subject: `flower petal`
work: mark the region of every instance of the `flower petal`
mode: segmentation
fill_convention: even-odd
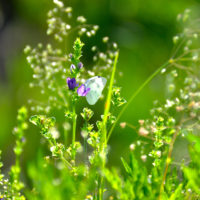
[[[71,79],[71,78],[68,77],[66,80],[67,82],[68,85],[69,83]]]
[[[83,96],[85,89],[85,85],[83,83],[77,90],[78,96]]]
[[[83,66],[83,63],[81,62],[78,63],[78,67],[80,70]]]
[[[73,74],[73,72],[76,68],[74,64],[73,63],[70,67],[71,74],[72,72]]]
[[[86,96],[90,90],[90,88],[87,88],[84,92],[83,96]]]

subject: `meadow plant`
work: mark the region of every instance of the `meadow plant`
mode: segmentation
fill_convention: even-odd
[[[20,179],[21,168],[20,165],[20,157],[23,151],[23,147],[25,142],[25,137],[24,133],[27,128],[28,128],[27,119],[28,114],[27,111],[26,107],[22,107],[18,110],[17,121],[17,126],[13,129],[13,133],[16,139],[16,143],[13,150],[16,156],[15,160],[15,164],[13,164],[9,172],[7,178],[4,174],[0,174],[0,183],[1,187],[0,196],[1,199],[14,199],[23,200],[25,199],[24,195],[21,194],[21,190],[24,188],[24,184]],[[4,164],[0,163],[0,167],[2,168]]]
[[[7,176],[0,173],[0,199],[82,199],[89,200],[118,199],[122,200],[141,199],[163,200],[200,199],[200,163],[199,159],[200,153],[199,125],[200,117],[199,113],[200,108],[199,39],[200,30],[198,25],[199,19],[193,19],[189,10],[178,16],[178,20],[183,26],[183,31],[173,38],[175,49],[173,54],[167,62],[159,68],[135,91],[128,102],[121,96],[121,88],[116,85],[117,64],[119,51],[116,43],[110,43],[108,37],[101,38],[106,47],[104,52],[99,50],[97,46],[93,46],[91,50],[93,53],[92,70],[88,70],[84,63],[84,47],[87,43],[88,38],[95,36],[99,26],[87,24],[86,18],[82,16],[73,17],[71,7],[66,7],[63,1],[54,0],[54,8],[48,12],[47,25],[48,23],[47,35],[53,36],[55,40],[54,45],[49,43],[45,45],[40,43],[34,48],[27,46],[24,51],[27,55],[27,61],[33,71],[33,80],[29,86],[40,92],[36,99],[29,99],[30,115],[29,121],[39,128],[41,136],[45,138],[49,151],[47,155],[40,153],[35,164],[28,164],[28,174],[33,188],[26,187],[20,180],[20,174],[22,170],[20,166],[20,159],[24,142],[24,132],[28,127],[26,120],[27,116],[27,110],[24,106],[18,111],[17,126],[13,132],[16,138],[16,143],[14,150],[16,157],[16,161]],[[129,105],[142,90],[157,74],[166,79],[166,98],[165,102],[154,101],[154,108],[150,111],[152,117],[148,119],[139,119],[137,125],[124,122],[119,124],[125,130],[129,128],[138,133],[138,138],[130,146],[130,153],[129,160],[120,157],[124,169],[120,171],[117,167],[108,167],[107,162],[109,151],[109,141],[122,115]],[[176,142],[181,138],[188,143],[190,156],[179,162],[174,161],[173,152]],[[97,101],[104,100],[105,105],[102,110],[101,118],[94,123],[92,119],[96,114],[92,109]],[[70,35],[74,36],[73,48],[64,48]],[[62,114],[62,119],[57,122],[54,114],[59,110]],[[85,105],[81,110],[79,113],[80,105]],[[83,38],[87,38],[85,44]],[[4,164],[0,163],[0,168]]]

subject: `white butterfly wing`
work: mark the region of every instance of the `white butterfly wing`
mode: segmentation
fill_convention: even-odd
[[[94,91],[91,90],[86,96],[86,98],[87,102],[91,105],[93,105],[97,102],[101,95],[101,93]]]
[[[86,88],[90,88],[90,90],[88,94],[87,93],[86,98],[87,102],[91,105],[94,105],[98,100],[100,97],[105,86],[107,81],[104,77],[96,76],[95,77],[88,79],[85,84],[86,86]]]

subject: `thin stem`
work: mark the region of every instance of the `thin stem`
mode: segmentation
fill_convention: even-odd
[[[52,56],[49,55],[45,57],[48,58],[46,59],[60,61],[67,62],[68,61],[67,58],[64,57],[60,57]],[[37,54],[42,57],[44,56],[41,54]]]
[[[173,136],[172,140],[170,144],[167,158],[166,163],[166,164],[163,177],[160,189],[160,193],[158,199],[161,200],[162,198],[162,193],[163,191],[166,178],[169,166],[171,162],[171,157],[174,145],[176,139],[178,134],[178,129]]]
[[[109,87],[109,89],[106,102],[105,105],[104,115],[103,122],[103,142],[107,142],[106,136],[107,138],[107,133],[106,124],[108,116],[110,109],[112,95],[112,91],[114,80],[116,69],[118,59],[119,55],[119,52],[117,52],[115,57],[114,64],[111,77]]]
[[[67,145],[68,141],[68,132],[64,127],[64,144]]]
[[[179,44],[176,49],[172,56],[171,55],[172,60],[176,55],[179,50],[182,46],[186,40],[186,38],[184,38]]]
[[[125,121],[126,125],[127,126],[132,129],[135,130],[137,129],[137,127],[133,125],[126,122]]]
[[[19,182],[19,178],[20,172],[21,171],[20,166],[20,155],[22,154],[16,154],[16,161],[15,165],[20,171],[19,171],[16,173],[15,174],[16,178],[14,179],[18,182]]]
[[[84,137],[84,147],[85,159],[85,163],[87,163],[87,137]]]
[[[76,133],[76,116],[75,103],[73,105],[73,126],[72,141],[72,149],[73,147],[72,152],[72,161],[73,159],[75,164],[75,155],[76,153],[74,149],[75,145]]]
[[[173,65],[173,66],[182,70],[183,70],[190,72],[194,72],[193,73],[195,72],[191,69],[187,67],[185,67],[185,66],[174,62]]]
[[[84,153],[85,155],[84,156],[85,162],[87,165],[87,140],[88,136],[86,136],[88,135],[84,136]],[[86,119],[85,126],[86,128],[88,126],[88,122]]]
[[[127,103],[123,108],[119,114],[115,122],[111,128],[108,134],[107,141],[109,140],[111,135],[113,131],[116,126],[117,122],[118,122],[122,115],[125,111],[135,98],[144,88],[155,76],[159,73],[162,69],[172,63],[169,62],[171,61],[168,61],[165,63],[156,70],[153,74],[149,76],[146,80],[133,94]]]
[[[102,135],[100,147],[100,153],[103,157],[102,164],[101,169],[102,167],[102,171],[105,167],[106,161],[106,157],[107,139],[107,129],[106,125],[108,116],[110,110],[112,94],[112,90],[114,82],[114,80],[116,69],[118,59],[119,55],[119,52],[117,52],[115,56],[115,58],[112,72],[109,86],[109,90],[107,96],[106,102],[105,104],[104,115],[102,127]],[[99,177],[98,184],[98,200],[103,200],[104,184],[104,178],[101,174]]]
[[[138,136],[144,138],[154,141],[156,141],[156,139],[147,135],[142,135],[138,134]],[[134,130],[134,132],[135,130],[137,134],[136,127],[131,124],[127,123],[126,122],[126,126]],[[162,141],[166,144],[169,145],[169,143]]]
[[[200,51],[200,48],[196,49],[191,49],[187,51],[186,51],[181,55],[174,60],[179,60],[179,59],[184,57],[186,55],[193,52],[196,52]]]
[[[64,158],[64,156],[59,157],[61,158],[61,159],[68,168],[72,169],[72,165]]]
[[[68,30],[68,35],[69,35],[74,32],[82,28],[90,28],[94,26],[95,25],[89,24],[84,24],[82,25],[78,25],[70,30],[69,32]]]
[[[68,168],[72,169],[72,165],[67,161],[63,155],[64,154],[60,154],[59,158],[60,156],[60,158]],[[54,139],[51,141],[52,140],[48,140],[49,143],[51,147],[56,145],[56,141]]]
[[[191,61],[196,62],[200,60],[200,59],[196,59],[189,57],[185,57],[178,59],[181,61]]]
[[[183,163],[181,163],[173,161],[171,164],[173,165],[182,166],[183,164]],[[186,161],[188,162],[184,162],[184,166],[185,165],[189,165],[187,164],[191,163],[191,160]]]

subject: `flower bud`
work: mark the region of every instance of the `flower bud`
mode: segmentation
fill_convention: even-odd
[[[78,67],[80,70],[83,66],[83,63],[81,62],[78,63]]]
[[[130,148],[131,151],[135,150],[135,144],[131,144],[129,148]]]
[[[148,130],[147,130],[143,127],[142,126],[139,130],[139,135],[144,136],[148,135],[149,134]]]
[[[127,127],[126,126],[126,122],[122,122],[121,124],[120,122],[120,127],[123,128]]]
[[[74,64],[73,63],[70,67],[70,72],[73,73],[76,68]]]

